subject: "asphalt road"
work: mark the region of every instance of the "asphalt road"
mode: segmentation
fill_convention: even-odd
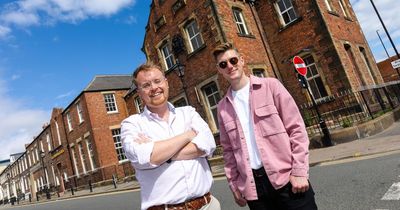
[[[320,210],[400,210],[400,200],[381,200],[389,191],[389,196],[386,198],[393,199],[400,198],[400,189],[396,189],[396,183],[400,183],[400,153],[384,156],[361,160],[357,159],[352,159],[352,161],[342,161],[327,165],[312,167],[310,172],[311,176],[310,178],[316,194],[316,199]],[[25,210],[112,210],[116,209],[121,210],[128,210],[139,209],[140,203],[140,196],[138,191],[133,192],[129,191],[85,197],[67,200],[63,200],[33,205],[13,207],[8,207],[2,206],[0,209]],[[224,210],[239,210],[248,208],[240,208],[234,203],[232,195],[228,187],[225,179],[216,179],[213,187],[212,192],[220,201]]]

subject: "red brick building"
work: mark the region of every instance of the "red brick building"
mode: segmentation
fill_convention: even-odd
[[[113,175],[117,178],[124,178],[133,175],[133,169],[126,157],[122,147],[120,136],[120,122],[128,116],[127,106],[123,98],[131,86],[132,80],[130,75],[101,75],[95,77],[89,84],[65,109],[57,108],[53,109],[49,125],[45,124],[41,132],[31,143],[26,146],[26,151],[0,175],[2,179],[1,185],[2,197],[7,199],[17,197],[28,199],[29,194],[35,199],[37,192],[39,196],[44,196],[45,188],[50,190],[53,194],[57,192],[62,193],[68,188],[88,185],[89,181],[96,183],[112,180]]]
[[[127,108],[123,97],[129,89],[132,83],[131,75],[103,75],[101,76],[96,76],[90,83],[62,112],[63,128],[68,142],[69,158],[63,158],[64,161],[70,161],[72,164],[65,164],[68,180],[73,179],[77,186],[86,184],[90,181],[93,183],[112,179],[113,174],[117,177],[125,177],[133,174],[133,170],[124,153],[120,137],[120,122],[128,116]]]
[[[269,53],[269,48],[263,33],[258,30],[261,26],[253,8],[243,1],[203,1],[199,2],[178,0],[179,1],[152,1],[151,9],[142,50],[146,55],[147,59],[160,64],[165,71],[170,87],[170,101],[178,106],[188,104],[195,107],[198,112],[205,118],[214,134],[218,134],[216,104],[224,94],[228,86],[227,82],[217,74],[215,63],[211,52],[218,44],[228,41],[234,42],[246,61],[246,72],[256,74],[260,76],[279,77],[279,73],[273,60]],[[137,105],[139,100],[135,88],[126,96],[127,104]],[[179,65],[184,65],[185,73],[181,82],[177,72]],[[187,87],[185,95],[182,82]],[[130,114],[136,113],[136,110],[130,109]]]
[[[301,56],[305,61],[308,68],[307,78],[311,88],[314,98],[320,101],[340,91],[347,90],[355,91],[363,87],[382,83],[383,81],[359,24],[348,0],[318,0],[314,1],[296,0],[279,0],[275,1],[265,0],[245,1],[225,0],[211,0],[198,2],[179,0],[157,0],[152,2],[142,50],[146,55],[147,59],[160,64],[164,69],[170,85],[170,101],[178,105],[189,104],[195,107],[208,122],[213,132],[218,135],[216,119],[216,105],[219,100],[226,92],[228,85],[217,73],[214,60],[211,54],[215,46],[226,41],[233,42],[244,58],[246,63],[245,70],[247,74],[254,74],[258,76],[275,77],[280,79],[295,99],[299,105],[310,100],[305,90],[300,88],[292,61],[293,56]],[[130,105],[129,114],[137,113],[133,105],[141,104],[134,87],[125,98]],[[182,81],[176,74],[179,64],[184,64],[185,74],[182,78],[187,88],[185,97]]]
[[[301,56],[305,61],[308,68],[308,73],[307,77],[314,97],[318,100],[341,91],[349,89],[355,91],[363,87],[382,83],[383,81],[375,63],[375,61],[362,32],[359,24],[348,0],[340,0],[336,1],[330,0],[303,1],[299,0],[285,1],[273,1],[261,0],[255,6],[259,14],[269,41],[273,55],[277,61],[278,67],[282,75],[282,79],[284,84],[294,96],[297,102],[301,103],[305,102],[305,91],[301,91],[298,87],[296,79],[293,73],[293,66],[291,63],[291,58],[296,55]]]
[[[377,65],[381,74],[383,78],[384,82],[388,82],[393,81],[400,80],[399,74],[396,72],[400,71],[400,69],[397,70],[392,67],[391,62],[396,60],[398,59],[397,56],[393,56],[383,61],[377,63]]]

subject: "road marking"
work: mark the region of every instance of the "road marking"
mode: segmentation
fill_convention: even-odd
[[[381,200],[400,200],[400,182],[396,183],[393,183],[393,184],[385,194],[382,198]]]

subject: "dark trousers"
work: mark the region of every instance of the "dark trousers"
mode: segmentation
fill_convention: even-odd
[[[253,174],[255,179],[258,198],[258,200],[251,200],[247,201],[248,205],[251,210],[318,210],[314,197],[314,192],[310,184],[309,190],[303,193],[292,193],[292,186],[290,182],[286,185],[278,190],[274,189],[267,176],[263,167],[262,169],[253,170]]]

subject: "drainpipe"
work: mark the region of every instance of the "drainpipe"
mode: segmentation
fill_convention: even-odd
[[[256,23],[257,28],[259,32],[261,39],[267,55],[268,60],[271,65],[275,78],[279,79],[282,82],[280,75],[278,75],[274,66],[274,64],[271,60],[270,53],[272,54],[268,49],[265,32],[264,32],[262,27],[259,25],[261,25],[260,20],[258,16],[257,12],[254,11],[254,8],[256,0],[249,0],[248,3],[250,7],[251,12]]]
[[[221,34],[223,43],[227,42],[226,36],[222,28],[222,27],[217,11],[214,1],[215,0],[210,0],[212,10],[214,17],[215,17],[217,26]]]

